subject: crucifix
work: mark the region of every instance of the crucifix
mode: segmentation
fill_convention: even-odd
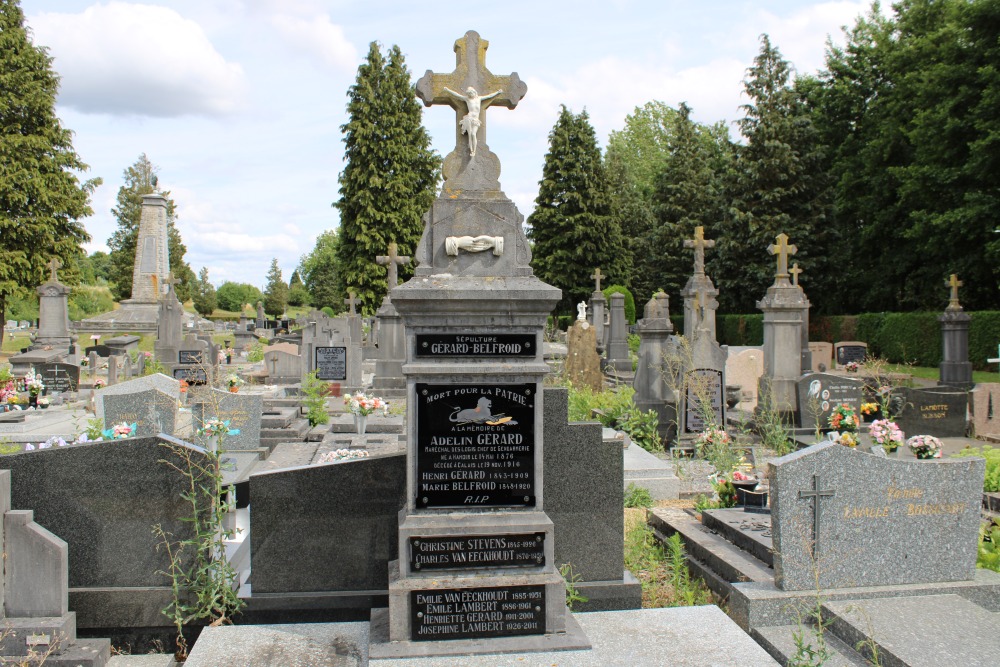
[[[777,255],[777,268],[776,279],[788,279],[788,256],[793,255],[797,253],[797,246],[788,244],[788,236],[783,233],[776,236],[777,244],[772,244],[768,246],[768,252],[773,255]]]
[[[798,495],[799,499],[813,499],[813,515],[812,536],[811,553],[814,560],[818,557],[820,544],[819,540],[820,536],[820,523],[821,509],[820,502],[821,498],[832,497],[836,494],[834,489],[820,489],[820,480],[818,474],[813,474],[812,486],[812,490],[800,490]]]
[[[360,300],[356,298],[356,293],[352,290],[348,290],[349,298],[344,300],[344,303],[349,306],[349,316],[357,316],[356,307],[360,302]],[[396,244],[392,244],[391,248]]]
[[[478,143],[483,143],[487,153],[485,112],[488,106],[503,106],[513,110],[527,91],[527,86],[515,73],[505,76],[494,75],[486,68],[485,57],[489,42],[480,38],[478,32],[470,31],[455,42],[456,64],[455,70],[447,75],[427,71],[416,84],[416,93],[426,106],[449,104],[456,112],[456,147],[453,154],[468,155],[469,160],[475,157]],[[461,150],[462,134],[468,134],[468,154]]]
[[[950,287],[950,293],[948,310],[961,310],[958,295],[958,288],[964,285],[963,281],[959,281],[956,274],[951,274],[950,279],[944,282],[946,286]]]
[[[590,277],[595,280],[595,292],[601,292],[601,279],[607,277],[602,274],[599,267],[594,270],[596,271]]]
[[[694,273],[699,276],[704,274],[704,249],[715,247],[715,240],[708,240],[704,238],[704,230],[703,226],[695,226],[695,239],[685,239],[683,243],[684,248],[694,248]]]
[[[48,265],[51,271],[50,282],[58,282],[57,274],[57,270],[64,265],[58,257],[52,257]]]
[[[398,285],[398,266],[409,264],[411,258],[408,256],[402,256],[398,255],[398,245],[393,241],[388,248],[388,254],[383,256],[376,256],[376,263],[387,266],[388,291],[390,291]]]
[[[799,286],[799,274],[804,271],[800,268],[799,269],[797,262],[792,264],[793,265],[789,272],[792,276],[792,282],[793,286]]]

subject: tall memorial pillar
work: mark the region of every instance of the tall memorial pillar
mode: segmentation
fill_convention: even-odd
[[[972,376],[972,365],[969,361],[969,330],[972,316],[965,312],[958,299],[958,288],[964,284],[953,273],[945,284],[950,288],[949,304],[942,315],[938,317],[941,326],[942,338],[942,361],[939,367],[939,384],[965,388],[969,388],[973,385]]]
[[[407,398],[407,500],[399,518],[399,559],[389,565],[389,610],[373,610],[371,658],[447,655],[589,647],[589,643],[565,606],[565,583],[554,562],[553,524],[545,512],[543,456],[543,378],[548,372],[542,348],[544,326],[562,291],[534,277],[520,212],[499,188],[499,161],[486,144],[486,106],[515,107],[527,90],[516,74],[496,77],[484,67],[487,42],[471,31],[456,42],[457,68],[450,75],[427,72],[417,85],[417,95],[428,105],[448,104],[457,113],[456,148],[444,160],[444,189],[425,217],[425,231],[413,257],[418,264],[412,279],[392,290],[391,299],[405,326],[405,374]]]

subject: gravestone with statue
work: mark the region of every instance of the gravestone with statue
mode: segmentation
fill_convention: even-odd
[[[500,161],[486,143],[486,107],[515,107],[527,90],[516,74],[498,77],[485,69],[486,42],[471,30],[455,44],[457,67],[449,74],[426,73],[417,84],[417,93],[426,105],[449,105],[457,112],[456,147],[444,160],[444,187],[425,218],[424,233],[414,255],[417,265],[413,279],[391,291],[391,300],[406,327],[407,473],[406,504],[399,517],[399,559],[390,566],[388,611],[373,610],[370,658],[471,654],[589,647],[588,641],[565,606],[565,582],[554,565],[552,521],[545,514],[543,450],[543,378],[548,372],[541,345],[545,323],[562,292],[533,276],[530,248],[522,227],[523,216],[499,188]]]

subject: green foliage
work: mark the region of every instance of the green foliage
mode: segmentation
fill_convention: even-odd
[[[77,263],[80,276],[80,283],[86,285],[104,285],[110,282],[112,268],[109,255],[101,251],[96,251],[89,256],[82,256],[77,259]]]
[[[980,540],[978,548],[977,563],[977,568],[987,569],[1000,572],[1000,524],[995,521],[987,528],[986,524],[980,526]]]
[[[540,279],[561,289],[564,295],[555,310],[561,314],[573,312],[577,303],[588,299],[593,290],[592,272],[599,266],[606,275],[626,283],[629,270],[624,254],[620,229],[610,214],[610,191],[595,133],[586,111],[575,115],[564,106],[549,136],[549,150],[546,155],[534,211],[528,218],[528,235],[533,244],[532,268]]]
[[[665,542],[668,567],[670,574],[670,583],[673,588],[677,601],[676,606],[697,606],[711,603],[711,594],[701,582],[691,577],[687,564],[686,549],[679,533],[673,533]]]
[[[301,257],[299,267],[302,274],[305,286],[310,296],[310,303],[316,308],[333,307],[335,313],[343,309],[342,296],[345,290],[340,278],[337,261],[338,235],[337,230],[329,230],[318,235],[313,251]]]
[[[717,338],[721,345],[746,346],[763,345],[763,314],[738,315],[730,314],[716,314]],[[683,331],[683,323],[677,330]]]
[[[88,169],[73,149],[71,131],[63,128],[54,108],[59,82],[46,48],[33,45],[24,26],[24,14],[17,2],[1,2],[0,7],[0,168],[0,322],[6,322],[8,300],[20,289],[41,284],[48,274],[46,265],[51,257],[58,257],[69,267],[84,254],[81,245],[91,239],[79,219],[93,214],[88,201],[100,178],[80,183],[75,173]]]
[[[359,68],[355,84],[349,89],[347,109],[349,120],[342,128],[345,146],[345,166],[340,176],[340,197],[335,205],[340,213],[339,238],[336,253],[340,284],[356,290],[363,314],[371,314],[378,308],[387,290],[386,270],[375,263],[375,257],[386,254],[390,243],[395,242],[401,255],[412,255],[423,231],[422,217],[431,205],[439,176],[440,158],[430,149],[430,137],[421,123],[422,110],[413,91],[402,53],[397,45],[390,48],[387,63],[376,42],[372,42],[366,60]],[[314,297],[314,304],[341,307],[337,299],[319,295],[314,290],[316,283],[309,270],[305,270],[305,281]],[[399,279],[405,280],[412,275],[413,264],[399,268]]]
[[[330,317],[335,317],[336,313],[332,307],[328,306],[324,306],[321,310],[323,313]]]
[[[572,612],[575,604],[588,602],[589,598],[581,594],[577,588],[577,584],[581,581],[581,576],[574,572],[572,564],[566,563],[560,566],[559,571],[560,575],[564,578],[566,591],[566,605]]]
[[[269,271],[267,275],[267,283],[265,288],[263,304],[265,313],[275,318],[280,317],[284,312],[287,306],[288,300],[288,286],[284,283],[281,270],[275,257],[271,263]]]
[[[167,374],[167,369],[160,361],[154,358],[150,358],[145,361],[143,369],[143,376],[153,375],[158,373],[163,374]]]
[[[247,359],[249,363],[257,363],[263,360],[264,356],[264,345],[259,341],[255,341],[248,346],[247,353]]]
[[[953,455],[956,457],[983,457],[986,461],[986,468],[983,492],[1000,492],[1000,448],[995,448],[989,445],[984,445],[980,448],[965,448]]]
[[[110,311],[114,308],[114,302],[110,289],[106,286],[84,285],[73,286],[72,291],[67,300],[69,319],[76,321],[102,313]]]
[[[663,451],[664,446],[659,437],[658,428],[659,423],[657,414],[653,409],[642,413],[633,405],[632,409],[619,417],[616,421],[616,427],[628,434],[633,442],[649,452]]]
[[[630,290],[621,285],[611,285],[602,291],[608,303],[608,308],[610,308],[611,295],[617,293],[623,294],[625,298],[624,307],[626,320],[629,325],[634,325],[636,322],[636,306],[634,298]]]
[[[318,379],[318,370],[312,370],[303,380],[302,391],[305,396],[303,404],[307,412],[307,416],[310,426],[315,426],[329,423],[330,416],[327,410],[327,402],[326,397],[328,385],[325,381]]]
[[[633,483],[629,483],[624,496],[624,507],[629,508],[648,508],[652,506],[654,501],[648,489],[638,486]]]
[[[193,304],[195,309],[202,317],[206,317],[212,314],[215,310],[217,305],[216,290],[209,280],[208,271],[207,267],[202,267],[199,277],[192,287]]]
[[[592,421],[596,418],[606,427],[619,429],[627,433],[634,442],[648,451],[655,452],[664,449],[657,432],[658,419],[655,411],[640,412],[633,403],[634,390],[625,384],[599,392],[594,392],[587,387],[577,388],[569,385],[568,408],[568,421]]]
[[[242,312],[244,307],[248,305],[252,306],[263,299],[263,295],[258,288],[251,284],[226,281],[216,291],[216,298],[219,309],[235,312]]]
[[[168,191],[157,190],[158,169],[143,152],[133,165],[123,171],[124,183],[119,189],[116,199],[116,205],[111,211],[117,222],[118,227],[107,242],[110,252],[110,279],[115,299],[119,301],[131,297],[133,273],[142,206],[142,195],[158,192],[167,198],[167,225],[169,267],[175,278],[180,281],[175,287],[178,298],[182,303],[193,297],[192,287],[196,279],[193,272],[184,260],[186,248],[174,223],[177,217],[175,204]]]

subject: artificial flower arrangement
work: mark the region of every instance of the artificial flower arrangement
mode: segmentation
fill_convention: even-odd
[[[103,388],[108,384],[104,378],[96,378],[93,383],[93,389],[101,389]]]
[[[40,407],[48,407],[50,403],[50,399],[46,397],[42,396],[44,397],[39,397],[37,400],[37,405]]]
[[[696,451],[700,454],[710,448],[728,445],[731,443],[731,438],[727,432],[723,429],[714,425],[710,425],[703,431],[699,434],[695,441]]]
[[[10,400],[12,397],[16,399],[16,387],[14,382],[12,379],[4,380],[0,379],[0,403],[7,402],[17,402]]]
[[[42,393],[45,387],[41,375],[35,373],[34,368],[31,368],[24,377],[24,382],[25,388],[31,396],[37,396]]]
[[[906,444],[918,459],[922,459],[941,458],[943,445],[939,439],[933,436],[927,435],[916,435],[906,440]]]
[[[226,381],[229,387],[232,388],[240,387],[244,384],[244,380],[236,374],[234,373],[228,376]]]
[[[352,450],[343,448],[333,451],[327,452],[319,457],[315,463],[320,464],[334,463],[347,460],[366,458],[370,454],[365,450]]]
[[[210,438],[219,438],[226,435],[237,435],[240,433],[239,429],[230,429],[230,420],[222,420],[214,418],[204,422],[202,427],[198,430],[198,434]]]
[[[829,418],[829,424],[832,430],[837,431],[856,431],[858,428],[858,418],[856,413],[852,407],[846,403],[842,403],[833,409]]]
[[[137,429],[137,423],[128,424],[124,422],[115,425],[108,429],[102,430],[101,433],[104,438],[110,440],[117,440],[126,439],[133,436]]]
[[[860,370],[860,365],[857,361],[852,361],[846,363],[844,367],[847,373],[856,373]]]
[[[344,397],[344,401],[350,412],[356,415],[363,416],[367,416],[377,411],[382,411],[384,416],[388,416],[389,407],[388,403],[380,397],[367,395],[360,391],[356,393],[348,395]]]
[[[854,448],[858,446],[858,440],[855,434],[850,431],[838,432],[834,431],[829,434],[832,441],[836,443],[847,447]]]
[[[748,474],[741,472],[743,471],[735,470],[732,475],[732,481],[745,482],[756,481],[756,478]]]
[[[179,393],[183,393],[187,392],[189,387],[189,383],[185,380],[181,379],[180,381],[179,379]]]
[[[84,357],[80,359],[80,366],[83,367],[88,367],[89,365],[89,358],[85,357]]]
[[[887,419],[879,419],[871,423],[869,432],[873,440],[876,444],[881,445],[886,452],[890,453],[895,451],[904,444],[904,436],[898,425],[894,422]]]
[[[870,416],[875,414],[879,409],[879,404],[875,402],[861,402],[861,413],[866,416]]]

